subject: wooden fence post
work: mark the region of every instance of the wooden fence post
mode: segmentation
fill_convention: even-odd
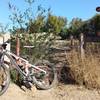
[[[84,45],[84,34],[82,32],[80,35],[80,51],[81,59],[84,59],[85,58],[85,54]]]
[[[16,41],[16,55],[19,56],[20,54],[20,41],[18,33],[17,32]],[[20,81],[20,75],[17,71],[16,76],[16,83],[17,81],[19,85]]]
[[[73,48],[74,44],[74,38],[72,34],[70,37],[71,44],[71,48]]]

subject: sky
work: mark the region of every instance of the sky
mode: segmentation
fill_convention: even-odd
[[[100,0],[36,0],[36,1],[33,6],[36,7],[36,5],[37,5],[41,4],[45,9],[46,7],[46,9],[50,7],[53,14],[57,16],[67,17],[65,18],[67,18],[69,22],[73,19],[71,18],[76,18],[76,17],[80,18],[84,20],[87,20],[92,17],[97,13],[99,13],[95,10],[97,6],[100,6]],[[20,9],[25,9],[27,6],[24,1],[25,0],[0,0],[0,23],[5,24],[10,24],[9,16],[11,13],[8,8],[8,3],[9,1],[13,3]]]

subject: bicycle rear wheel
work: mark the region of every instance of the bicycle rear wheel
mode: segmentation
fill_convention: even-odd
[[[44,70],[45,72],[46,70],[46,74],[45,74],[42,72],[38,70],[35,71],[33,67],[34,74],[33,78],[32,76],[33,81],[36,85],[38,88],[45,90],[49,89],[55,86],[57,82],[57,75],[54,65],[50,63],[47,61],[39,61],[36,65],[37,67]]]
[[[5,91],[6,93],[7,88],[8,89],[10,81],[10,76],[9,71],[6,66],[7,65],[0,65],[0,97]]]

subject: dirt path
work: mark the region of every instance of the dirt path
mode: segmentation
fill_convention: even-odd
[[[33,91],[25,89],[26,91],[21,90],[19,87],[14,84],[10,84],[10,86],[6,93],[4,95],[0,96],[0,100],[100,100],[100,93],[98,91],[92,90],[88,90],[83,87],[81,87],[73,85],[62,85],[58,86],[55,88],[53,88],[49,90],[36,90],[36,89],[34,86],[32,90]]]

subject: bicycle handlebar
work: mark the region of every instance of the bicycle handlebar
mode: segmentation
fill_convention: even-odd
[[[1,46],[4,48],[2,49],[6,49],[7,43],[10,43],[10,39],[8,39],[8,40],[1,44]]]

